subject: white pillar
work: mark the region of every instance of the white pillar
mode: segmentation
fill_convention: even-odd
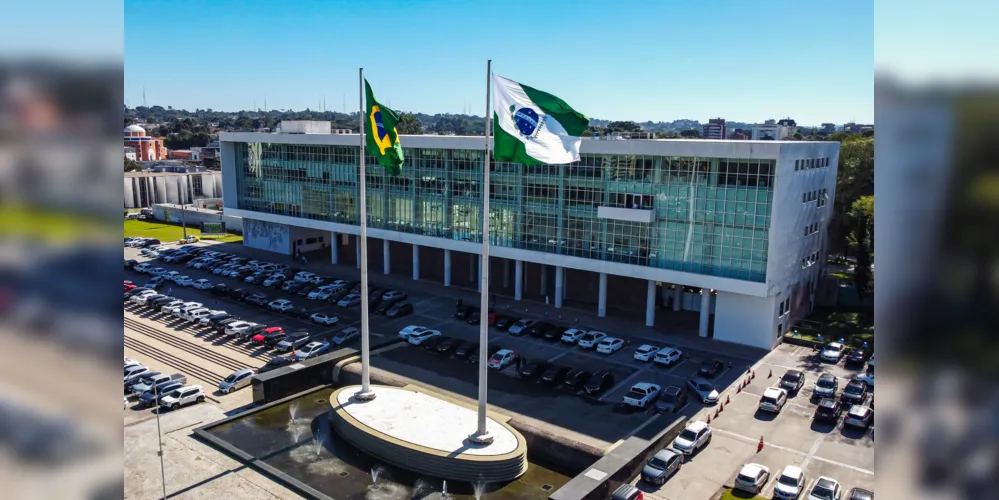
[[[561,308],[563,301],[564,268],[560,266],[556,266],[555,303],[555,308]]]
[[[475,277],[478,284],[477,289],[480,293],[482,290],[482,260],[481,256],[476,256],[479,257],[474,260],[477,262],[476,269],[477,271]]]
[[[567,296],[567,289],[566,285],[567,279],[566,273],[563,270],[563,272],[561,280],[562,291],[561,295],[564,300]]]
[[[544,296],[548,295],[548,285],[547,270],[547,266],[541,263],[540,267],[541,271],[540,280],[540,293]]]
[[[699,323],[699,337],[708,337],[709,318],[710,310],[710,296],[711,298],[710,290],[706,288],[702,288],[701,293],[701,299]]]
[[[683,292],[682,286],[676,283],[673,293],[673,311],[678,313],[681,309],[682,294]]]
[[[385,275],[389,275],[391,271],[390,260],[390,244],[389,240],[383,240],[383,272]]]
[[[598,317],[606,317],[607,289],[607,273],[599,273],[598,312]]]
[[[446,249],[444,251],[444,286],[451,286],[451,251]]]
[[[653,280],[648,280],[647,291],[646,318],[646,326],[653,327],[655,323],[655,310],[656,288],[656,282]]]
[[[361,269],[361,241],[360,236],[357,236],[355,240],[356,260],[356,265],[357,269]]]
[[[522,300],[523,292],[523,274],[524,269],[523,262],[524,261],[518,260],[515,263],[515,300]]]
[[[332,238],[330,243],[331,257],[331,263],[334,265],[338,264],[338,237],[337,233],[331,233]]]
[[[419,245],[412,244],[413,262],[413,280],[418,282],[420,275],[420,257],[419,252],[420,248]]]

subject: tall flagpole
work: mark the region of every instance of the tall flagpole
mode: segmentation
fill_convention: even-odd
[[[489,218],[490,166],[490,144],[491,104],[490,100],[491,80],[491,60],[487,61],[485,131],[485,154],[483,166],[483,180],[481,188],[483,194],[482,213],[482,246],[480,266],[481,313],[480,318],[479,350],[478,421],[476,433],[469,437],[471,441],[480,444],[490,444],[493,440],[486,427],[487,419],[487,395],[488,361],[489,273],[489,245],[490,241]]]
[[[368,274],[366,185],[365,160],[365,141],[364,118],[365,113],[363,68],[359,68],[359,113],[360,127],[359,182],[360,226],[360,239],[361,295],[361,344],[362,382],[361,390],[355,394],[356,398],[362,400],[370,400],[376,397],[370,386],[369,319]]]

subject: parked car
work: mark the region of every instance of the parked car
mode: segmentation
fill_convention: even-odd
[[[470,342],[460,346],[455,349],[454,354],[454,358],[459,359],[468,359],[472,353],[477,353],[479,344],[474,342]]]
[[[349,294],[339,301],[337,304],[339,307],[346,308],[355,307],[360,305],[361,298],[359,294]]]
[[[855,404],[863,404],[866,400],[868,393],[868,385],[864,380],[854,379],[847,383],[841,395],[841,398],[844,403],[852,405]]]
[[[778,385],[781,388],[787,391],[792,396],[797,394],[803,386],[805,381],[805,377],[804,373],[798,370],[787,370],[781,378]]]
[[[435,351],[439,354],[450,354],[454,351],[461,346],[466,343],[466,341],[449,337],[445,339],[438,343],[435,347]]]
[[[247,321],[235,321],[226,325],[224,332],[226,335],[231,336],[238,335],[244,331],[255,325],[255,323]]]
[[[441,332],[437,330],[425,329],[417,333],[412,334],[408,338],[409,343],[413,345],[420,345],[428,339],[441,336]]]
[[[164,284],[165,280],[161,277],[154,277],[148,282],[143,286],[150,289],[161,289]]]
[[[845,366],[858,366],[863,364],[866,360],[866,354],[864,350],[860,348],[852,348],[846,356],[844,363]]]
[[[250,385],[254,372],[252,368],[246,368],[235,371],[219,383],[219,389],[221,393],[228,394],[242,388]]]
[[[246,341],[250,341],[254,337],[261,334],[270,327],[265,324],[256,324],[236,334],[239,339]]]
[[[831,398],[821,399],[814,412],[813,417],[813,422],[828,422],[837,423],[842,413],[842,406],[840,401]]]
[[[408,339],[411,335],[421,333],[429,329],[423,326],[413,325],[408,325],[399,331],[398,336],[402,339]]]
[[[581,337],[577,343],[578,346],[585,349],[595,348],[601,341],[607,337],[606,333],[598,331],[590,331]]]
[[[251,340],[254,344],[263,345],[272,345],[277,343],[285,334],[283,328],[277,326],[266,328],[262,331],[251,338]]]
[[[873,492],[865,489],[859,488],[852,488],[847,495],[846,500],[873,500],[874,498]]]
[[[643,500],[644,496],[643,491],[628,483],[623,483],[615,490],[611,496],[611,500]]]
[[[734,482],[734,488],[751,493],[755,495],[759,493],[769,480],[770,475],[769,468],[760,464],[751,463],[743,465]]]
[[[293,363],[296,361],[294,357],[276,356],[270,360],[258,370],[258,375]]]
[[[338,348],[360,338],[360,330],[354,327],[347,327],[334,334],[330,341],[332,345]]]
[[[563,388],[574,392],[581,390],[591,375],[590,371],[583,369],[575,369],[571,371],[564,377],[562,385]]]
[[[594,396],[598,395],[610,389],[614,383],[614,376],[609,370],[602,370],[596,372],[587,379],[583,386],[583,390],[589,395]]]
[[[627,394],[623,398],[623,404],[627,406],[642,408],[646,408],[650,406],[659,395],[660,389],[660,385],[641,382],[633,385]]]
[[[659,350],[658,347],[646,344],[644,344],[634,350],[633,359],[641,361],[650,361],[655,355]]]
[[[843,421],[843,425],[865,429],[869,428],[873,424],[874,412],[869,407],[858,404],[854,404],[847,410],[846,415]]]
[[[819,477],[808,494],[808,500],[839,500],[842,494],[840,485],[836,480],[828,477]]]
[[[189,385],[176,390],[160,398],[160,407],[166,409],[175,410],[185,405],[203,402],[205,399],[201,385]]]
[[[288,334],[282,339],[276,343],[275,348],[277,351],[286,352],[305,345],[310,341],[310,334],[307,332],[301,331],[303,332],[296,332]]]
[[[827,362],[838,363],[843,355],[844,345],[838,342],[831,342],[825,346],[820,353],[820,359]]]
[[[456,307],[456,312],[451,316],[455,319],[462,320],[462,321],[467,320],[470,315],[474,312],[478,310],[478,308],[471,306],[464,305],[462,306]]]
[[[390,290],[382,294],[382,301],[387,302],[397,301],[404,300],[409,296],[404,292],[396,290]]]
[[[817,380],[813,388],[812,400],[823,398],[835,398],[838,390],[838,380],[834,375],[827,373],[823,373]]]
[[[533,337],[543,337],[547,332],[555,330],[557,327],[553,323],[541,321],[536,323],[527,329],[528,334]]]
[[[524,358],[518,372],[522,378],[529,379],[539,378],[542,373],[551,365],[543,359],[537,359],[531,360]]]
[[[210,293],[217,296],[228,296],[232,292],[232,288],[228,285],[224,283],[219,283],[210,288]]]
[[[698,400],[705,404],[713,404],[718,403],[719,393],[709,381],[700,377],[694,377],[687,380],[687,386],[688,390],[697,396]]]
[[[300,360],[310,359],[311,358],[316,357],[329,351],[331,343],[327,342],[314,341],[309,343],[297,350],[294,355],[295,359]]]
[[[270,309],[281,312],[286,312],[291,311],[295,309],[293,304],[289,300],[285,299],[278,299],[269,303],[268,306]]]
[[[479,363],[480,351],[482,347],[481,344],[476,344],[476,349],[470,354],[468,358],[469,362],[475,364]],[[486,350],[487,360],[493,356],[494,354],[502,349],[499,345],[493,344],[487,344],[485,347]]]
[[[182,380],[169,380],[160,384],[140,394],[138,398],[138,405],[145,407],[156,405],[159,397],[164,396],[182,387],[186,384],[186,377]]]
[[[571,367],[563,366],[550,365],[541,373],[540,382],[549,385],[561,385],[565,377],[572,369]]]
[[[596,347],[596,352],[604,354],[612,354],[621,349],[624,345],[623,339],[611,337],[606,337],[598,343]]]
[[[681,468],[683,461],[683,455],[677,451],[672,449],[667,448],[657,452],[646,464],[641,473],[641,479],[649,483],[657,485],[661,485]]]
[[[468,316],[466,323],[468,324],[475,325],[479,325],[481,321],[481,309],[477,309]],[[491,325],[495,323],[496,313],[490,309],[487,314],[487,325]]]
[[[419,344],[419,348],[420,347],[427,351],[431,352],[435,352],[438,345],[449,338],[445,336],[433,336],[426,339]]]
[[[712,431],[709,424],[703,421],[698,420],[694,420],[687,423],[685,427],[677,436],[674,440],[672,445],[674,449],[685,455],[691,455],[709,444],[712,438]]]
[[[536,320],[526,319],[520,319],[508,328],[509,333],[514,336],[519,336],[529,329],[534,326],[537,322]]]
[[[497,316],[493,326],[501,330],[507,331],[512,324],[519,319],[508,315],[501,314]]]
[[[236,288],[229,291],[228,295],[231,299],[239,301],[241,300],[245,300],[247,296],[247,290],[243,288]]]
[[[215,331],[220,334],[224,334],[228,325],[241,320],[236,317],[229,317],[231,318],[224,319],[220,321],[216,324],[211,326]]]
[[[173,281],[178,285],[186,287],[194,285],[194,280],[188,276],[180,276]]]
[[[666,366],[670,366],[682,360],[682,352],[678,349],[671,347],[662,347],[653,356],[653,363]]]
[[[679,387],[673,386],[669,386],[661,391],[660,398],[656,405],[656,410],[661,413],[669,412],[670,413],[675,413],[681,410],[687,403],[687,393]]]
[[[579,329],[574,328],[570,328],[563,333],[560,340],[565,343],[574,344],[578,342],[581,338],[588,333],[584,331]]]
[[[723,363],[720,360],[708,359],[701,362],[698,373],[701,377],[713,378],[723,371],[724,367]]]
[[[391,318],[396,318],[404,316],[413,313],[413,307],[412,303],[408,302],[394,303],[385,313],[386,317]]]
[[[772,387],[766,389],[760,399],[758,406],[759,410],[768,412],[779,413],[783,408],[787,400],[787,391],[777,387]]]
[[[789,465],[785,467],[778,477],[774,485],[773,498],[779,500],[797,500],[803,492],[806,485],[806,481],[804,473],[801,468]]]
[[[259,293],[254,293],[245,297],[244,301],[248,303],[260,306],[264,306],[268,304],[268,298],[266,295]]]
[[[310,316],[311,321],[318,324],[329,325],[335,325],[339,323],[339,318],[335,315],[329,315],[325,313],[321,312],[317,312]]]
[[[148,372],[130,385],[129,389],[132,394],[138,396],[147,391],[148,391],[161,384],[173,380],[182,380],[186,382],[186,377],[182,374],[176,374],[170,375],[165,373],[153,372]]]

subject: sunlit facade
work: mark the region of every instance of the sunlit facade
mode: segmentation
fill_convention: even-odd
[[[827,196],[834,190],[838,143],[722,141],[584,140],[579,163],[528,167],[518,164],[490,162],[490,252],[499,258],[540,264],[543,281],[566,281],[564,268],[600,274],[596,292],[599,312],[606,313],[607,274],[648,281],[650,292],[659,295],[653,307],[691,304],[681,296],[668,300],[664,287],[707,290],[701,303],[688,308],[717,314],[722,292],[774,298],[790,284],[775,284],[783,262],[802,263],[796,274],[808,274],[798,247],[804,245],[824,254],[824,242],[786,242],[790,235],[774,229],[775,220],[800,222],[788,212],[778,216],[781,187],[797,189],[813,184]],[[223,166],[227,212],[236,210],[245,218],[351,235],[359,233],[357,135],[232,133],[222,135]],[[450,251],[477,253],[481,243],[483,137],[412,136],[402,138],[406,160],[402,175],[392,178],[369,155],[366,161],[369,236],[389,241],[445,250],[450,267]],[[800,203],[810,197],[797,193],[798,206],[786,206],[824,228],[832,204]],[[801,169],[802,161],[814,159],[814,167]],[[779,325],[785,307],[776,307]],[[800,228],[794,234],[809,236]],[[718,337],[718,318],[713,334]]]

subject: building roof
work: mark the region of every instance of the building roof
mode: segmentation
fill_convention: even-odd
[[[145,129],[137,125],[131,125],[127,126],[129,127],[125,127],[124,132],[127,133],[135,132],[139,132],[146,133]]]

